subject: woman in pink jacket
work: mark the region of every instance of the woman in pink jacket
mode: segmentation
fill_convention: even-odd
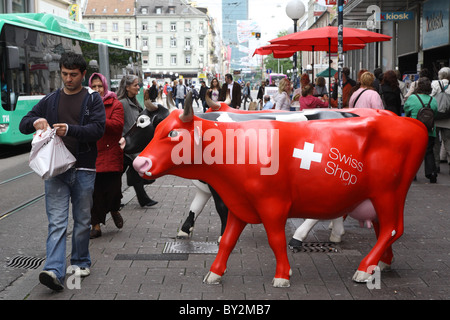
[[[89,80],[89,87],[98,92],[102,98],[105,109],[106,118],[105,131],[103,136],[97,143],[98,153],[96,163],[96,177],[93,196],[93,206],[91,212],[91,223],[92,227],[90,237],[96,238],[101,236],[101,232],[100,223],[105,224],[105,217],[109,211],[117,228],[122,228],[123,224],[123,220],[119,212],[121,199],[122,195],[121,190],[121,179],[123,167],[123,152],[119,145],[119,141],[122,136],[122,132],[124,124],[124,112],[122,104],[117,98],[116,94],[108,90],[106,78],[101,73],[93,73]]]
[[[300,110],[316,108],[324,107],[328,107],[328,96],[324,95],[323,99],[321,98],[316,97],[313,95],[314,91],[314,87],[309,84],[302,87],[302,95],[299,99],[300,106]]]
[[[349,100],[349,108],[363,108],[384,109],[383,102],[378,92],[373,89],[372,85],[375,77],[371,72],[366,72],[361,75],[360,82],[361,84],[359,89],[354,92],[351,96]]]

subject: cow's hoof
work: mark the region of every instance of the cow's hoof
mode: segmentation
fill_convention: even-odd
[[[369,273],[358,270],[358,272],[357,270],[353,276],[352,280],[359,283],[365,283],[371,280],[372,279],[371,276],[373,276]]]
[[[182,230],[180,230],[177,235],[177,238],[182,239],[184,239],[189,238],[190,234],[185,232]]]
[[[330,242],[336,243],[340,243],[341,241],[341,237],[340,235],[336,235],[332,233],[330,235],[329,241],[330,239]]]
[[[203,281],[204,283],[209,284],[216,285],[221,284],[221,278],[223,277],[216,274],[213,272],[209,271],[205,277]]]
[[[289,241],[289,245],[288,243],[290,249],[297,249],[302,247],[302,241],[298,240],[294,238],[293,238]]]
[[[272,281],[273,288],[274,287],[278,287],[283,288],[290,287],[290,280],[282,278],[274,278]]]

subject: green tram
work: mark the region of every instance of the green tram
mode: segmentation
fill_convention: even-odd
[[[19,130],[19,124],[23,116],[41,99],[47,94],[63,86],[59,68],[59,59],[62,53],[72,51],[83,55],[88,64],[87,72],[83,85],[87,86],[90,75],[95,72],[100,72],[108,79],[110,90],[114,90],[124,75],[135,74],[142,80],[141,53],[124,47],[106,40],[92,40],[86,27],[80,23],[49,14],[22,13],[24,14],[0,14],[0,80],[1,96],[0,119],[0,145],[17,145],[32,141],[32,135],[22,135]],[[142,89],[138,99],[143,102]]]

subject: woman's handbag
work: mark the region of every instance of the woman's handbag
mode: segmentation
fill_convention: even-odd
[[[32,146],[29,159],[29,166],[43,179],[47,179],[63,173],[72,167],[75,163],[76,159],[66,147],[60,137],[56,135],[56,129],[47,128],[47,130],[37,130],[34,136],[31,144]]]

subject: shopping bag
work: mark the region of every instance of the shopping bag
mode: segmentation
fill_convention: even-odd
[[[32,146],[29,159],[29,166],[43,179],[47,179],[63,173],[72,167],[77,160],[65,146],[61,138],[56,133],[56,129],[47,128],[47,130],[37,130],[34,136],[31,144]]]

